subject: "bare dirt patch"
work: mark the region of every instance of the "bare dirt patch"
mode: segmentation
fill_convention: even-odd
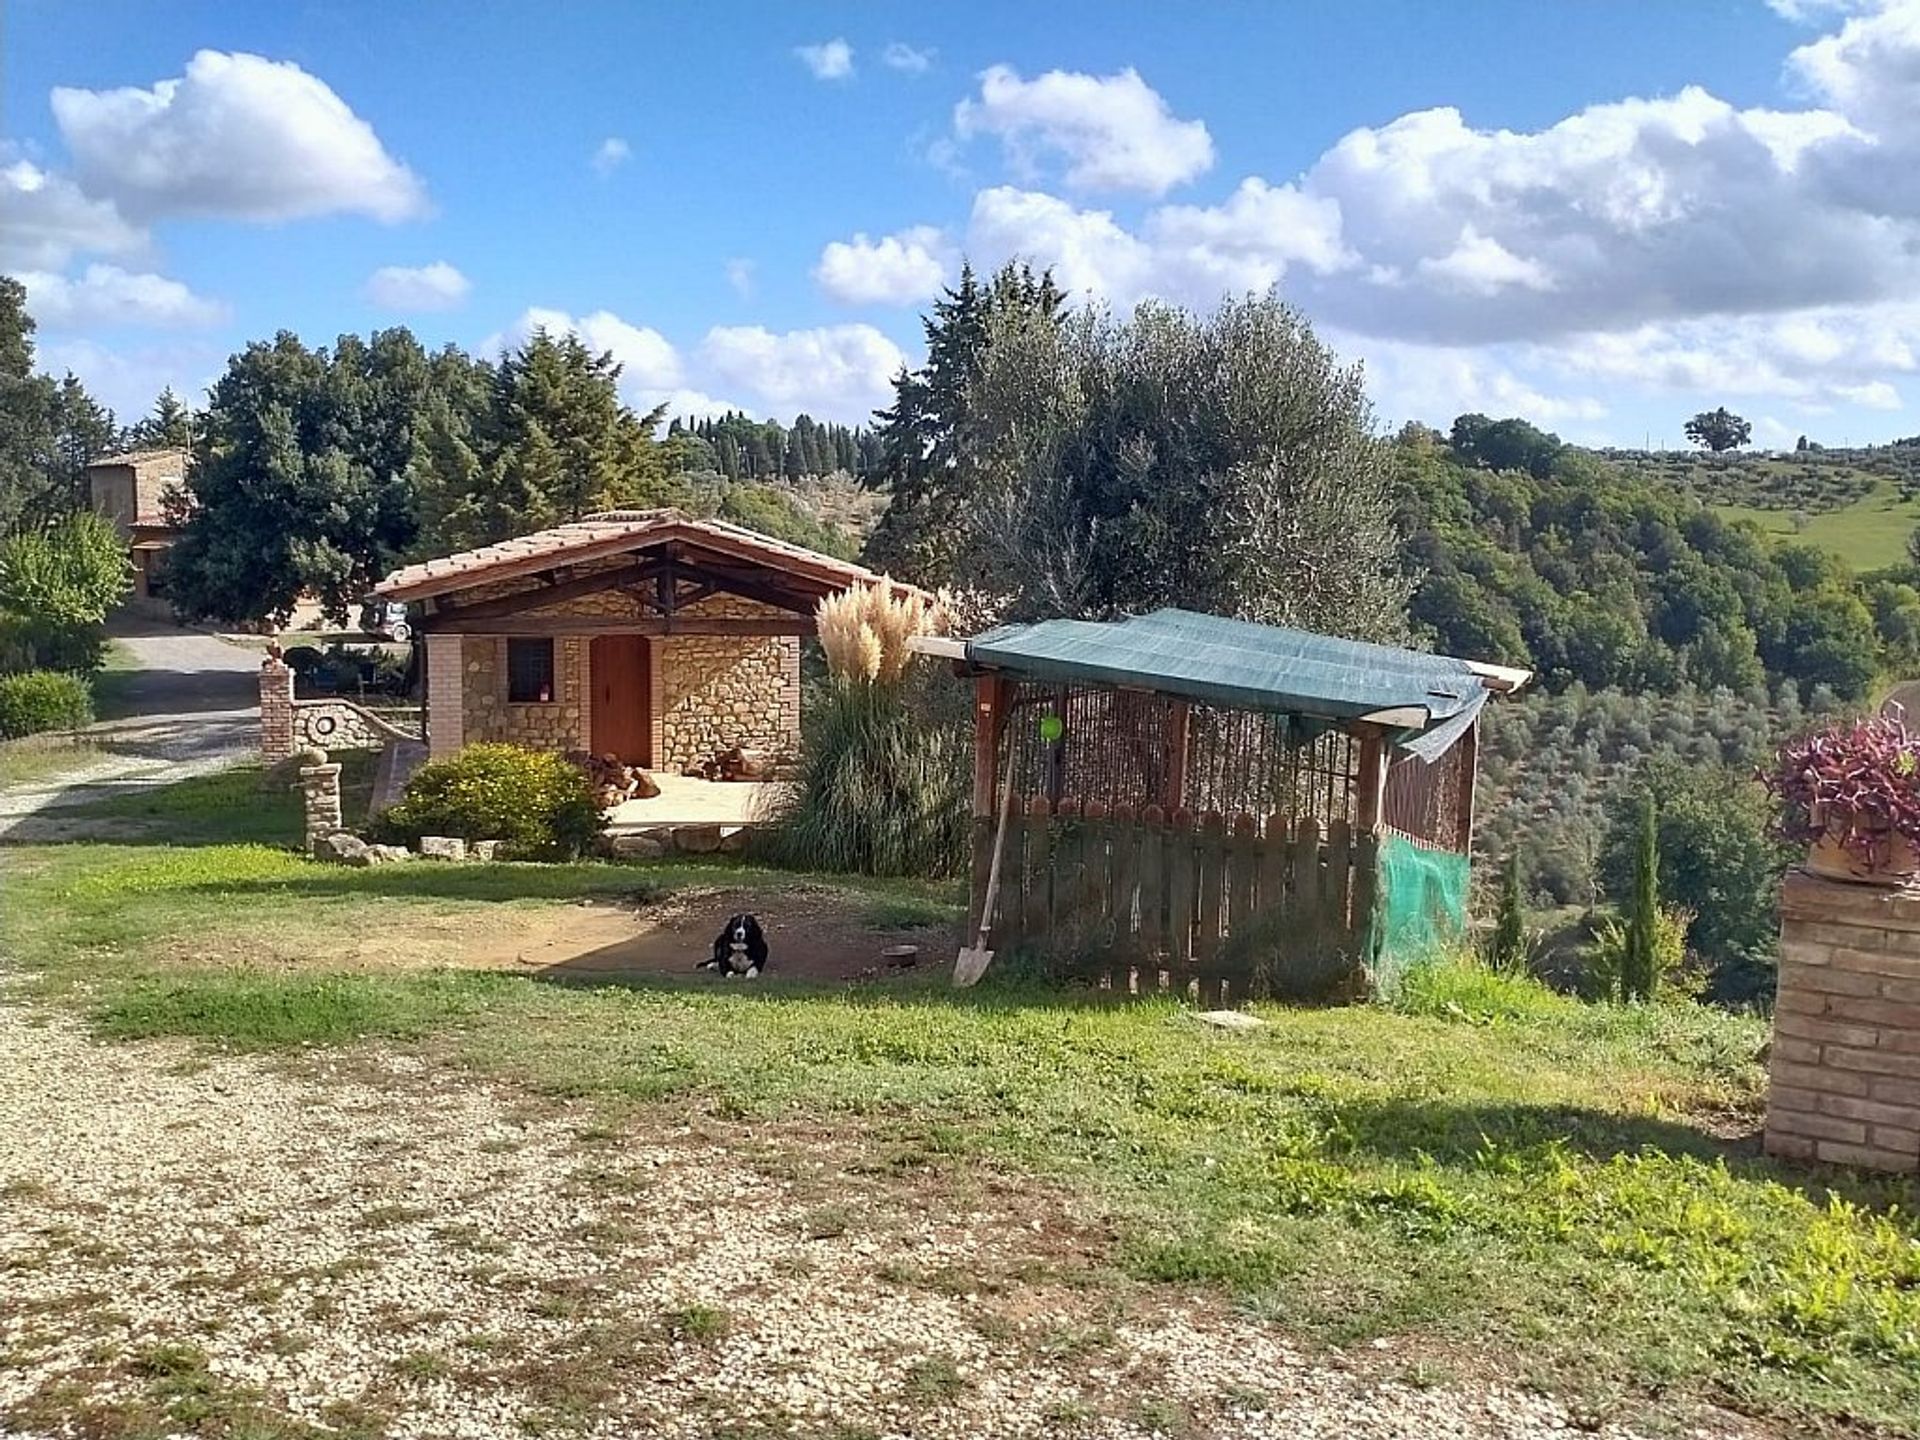
[[[783,980],[842,981],[882,978],[898,971],[883,955],[890,946],[917,945],[919,967],[947,964],[960,939],[957,925],[880,928],[868,915],[872,902],[825,889],[794,888],[771,892],[741,887],[682,891],[660,902],[641,907],[614,902],[586,902],[516,919],[512,927],[475,940],[454,963],[477,968],[512,968],[581,977],[693,976],[727,918],[737,912],[756,913],[768,938],[771,964],[759,984]]]

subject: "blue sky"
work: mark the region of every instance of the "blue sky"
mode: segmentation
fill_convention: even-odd
[[[919,346],[918,313],[965,253],[984,265],[1018,254],[1052,265],[1074,292],[1124,309],[1150,295],[1201,308],[1232,291],[1277,285],[1342,353],[1365,362],[1382,423],[1518,412],[1582,441],[1677,443],[1685,415],[1724,402],[1755,418],[1760,443],[1881,439],[1920,432],[1913,335],[1920,300],[1920,0],[1595,0],[1317,5],[773,5],[232,3],[12,0],[0,52],[0,267],[26,280],[47,366],[71,368],[128,416],[165,383],[197,393],[244,342],[290,327],[311,341],[403,322],[428,341],[490,347],[540,324],[573,327],[622,358],[634,402],[860,419]]]

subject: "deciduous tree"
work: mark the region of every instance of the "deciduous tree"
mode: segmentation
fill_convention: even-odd
[[[1684,432],[1689,441],[1718,454],[1747,445],[1751,439],[1751,424],[1742,417],[1730,411],[1723,406],[1711,411],[1700,412],[1686,422]]]

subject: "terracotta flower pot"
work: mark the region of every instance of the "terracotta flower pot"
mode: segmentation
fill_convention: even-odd
[[[1876,839],[1871,860],[1842,843],[1843,829],[1833,828],[1811,847],[1807,860],[1808,871],[1824,878],[1843,882],[1898,887],[1905,885],[1920,874],[1920,852],[1901,834],[1890,832]]]

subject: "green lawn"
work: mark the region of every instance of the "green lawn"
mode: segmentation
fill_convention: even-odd
[[[614,1115],[701,1116],[744,1144],[857,1146],[877,1174],[983,1169],[1070,1193],[1105,1217],[1111,1269],[1151,1283],[1219,1288],[1290,1336],[1347,1345],[1384,1335],[1581,1400],[1590,1414],[1677,1415],[1702,1398],[1779,1418],[1797,1432],[1920,1434],[1920,1240],[1912,1184],[1779,1166],[1757,1155],[1763,1024],[1688,1006],[1629,1009],[1583,1005],[1468,968],[1431,972],[1395,1008],[1258,1009],[1267,1027],[1247,1035],[1208,1031],[1167,1001],[1112,1004],[1005,980],[959,995],[928,981],[846,988],[559,984],[518,973],[430,970],[348,973],[327,963],[329,937],[371,927],[390,935],[451,917],[478,930],[497,914],[601,893],[649,898],[716,879],[765,889],[772,909],[783,885],[842,885],[878,915],[953,904],[950,887],[837,881],[714,864],[324,868],[272,847],[242,844],[200,847],[72,846],[0,851],[9,897],[0,938],[53,1002],[78,1006],[110,1037],[181,1035],[258,1050],[377,1041],[554,1095],[599,1097]],[[266,961],[223,941],[275,931]]]
[[[1740,506],[1714,506],[1716,512],[1729,518],[1750,520],[1771,534],[1817,546],[1844,559],[1858,572],[1899,564],[1907,558],[1907,541],[1920,523],[1920,500],[1902,501],[1893,482],[1881,478],[1867,496],[1851,505],[1809,515],[1805,527],[1796,530],[1791,512]]]

